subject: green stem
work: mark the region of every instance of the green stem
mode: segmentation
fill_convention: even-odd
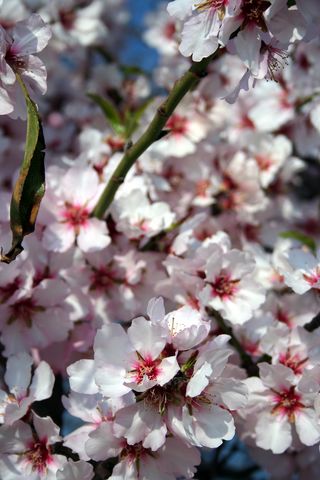
[[[92,213],[92,216],[102,219],[111,204],[118,189],[124,181],[127,174],[136,161],[148,148],[153,143],[158,140],[165,125],[172,114],[185,95],[197,85],[201,78],[205,76],[208,65],[217,54],[204,59],[200,62],[194,62],[188,71],[176,82],[167,98],[158,109],[153,119],[147,129],[137,141],[137,142],[128,148],[118,166],[115,170]]]

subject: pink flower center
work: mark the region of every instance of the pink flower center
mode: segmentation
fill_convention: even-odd
[[[140,443],[133,445],[129,445],[124,441],[123,445],[123,449],[120,454],[120,458],[122,459],[126,458],[127,459],[131,462],[139,461],[142,458],[148,454],[149,454],[150,450],[144,448],[141,443]]]
[[[98,269],[95,269],[92,275],[91,280],[91,285],[90,289],[93,290],[104,290],[108,287],[110,287],[116,283],[120,283],[122,281],[117,279],[116,280],[115,274],[112,270],[106,267],[102,267]]]
[[[31,463],[32,466],[32,470],[37,472],[41,474],[46,472],[47,467],[53,460],[52,455],[51,457],[50,447],[48,447],[46,443],[46,439],[38,440],[34,442],[30,445],[30,449],[26,453],[26,457],[27,461]]]
[[[205,179],[198,181],[196,184],[196,196],[205,197],[207,197],[207,191],[210,186],[211,182],[207,179]]]
[[[318,283],[320,280],[320,266],[317,266],[314,272],[313,271],[310,275],[306,274],[303,275],[304,280],[312,286],[310,287],[315,287]]]
[[[209,283],[212,288],[212,295],[215,297],[219,297],[224,300],[231,299],[238,290],[239,280],[232,280],[228,274],[222,274],[217,277],[214,281]]]
[[[6,53],[5,58],[6,61],[15,72],[19,72],[24,69],[25,69],[26,65],[25,59],[22,57],[20,57],[18,51],[12,46],[10,46]]]
[[[14,281],[6,285],[0,287],[0,303],[4,303],[6,301],[19,289],[21,285],[21,281],[19,277],[17,277]]]
[[[135,362],[132,372],[134,375],[136,384],[139,384],[143,382],[145,376],[152,381],[156,380],[161,371],[159,367],[160,361],[159,359],[153,360],[150,355],[145,358],[141,357],[141,355],[137,355],[139,356],[139,361]]]
[[[59,15],[61,24],[66,30],[70,30],[73,28],[76,17],[76,14],[74,10],[60,10]]]
[[[254,24],[261,28],[264,32],[268,30],[265,21],[263,13],[270,7],[271,3],[270,1],[262,0],[242,0],[241,12],[244,18],[244,22],[243,27],[249,24]]]
[[[294,422],[295,418],[295,414],[305,406],[300,402],[301,398],[299,394],[295,392],[295,387],[293,386],[289,389],[285,389],[281,392],[275,392],[274,401],[276,404],[272,410],[272,414],[279,414],[283,416],[287,416],[290,422]]]
[[[170,130],[173,135],[183,135],[187,133],[188,129],[188,119],[185,117],[177,114],[173,114],[169,119],[166,125],[166,127]]]
[[[172,40],[174,38],[176,31],[176,27],[175,23],[171,22],[168,22],[165,26],[164,31],[164,35],[168,40]]]
[[[78,229],[82,226],[86,226],[87,222],[89,218],[89,211],[86,207],[78,205],[76,205],[66,204],[66,207],[62,214],[67,223],[72,227],[76,229]]]
[[[276,319],[280,322],[285,324],[290,327],[292,327],[292,320],[289,314],[281,309],[279,307],[276,313]]]
[[[10,306],[11,315],[7,322],[9,324],[10,324],[17,320],[22,320],[30,328],[32,324],[32,318],[35,313],[43,309],[43,307],[37,306],[34,302],[32,298],[28,298],[19,301],[14,304]]]
[[[284,365],[290,368],[294,371],[295,374],[302,374],[304,369],[304,367],[308,359],[306,358],[301,359],[301,357],[297,354],[292,354],[288,351],[279,355],[279,362]]]
[[[271,158],[265,155],[256,155],[255,158],[258,165],[261,171],[265,171],[269,170],[272,165],[272,161]]]

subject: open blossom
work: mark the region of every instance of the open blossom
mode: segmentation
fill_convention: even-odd
[[[265,295],[263,290],[256,282],[254,277],[255,265],[253,259],[249,254],[235,250],[231,250],[225,253],[218,245],[215,252],[211,254],[204,269],[205,275],[205,285],[199,296],[201,303],[211,307],[221,313],[222,316],[235,324],[241,324],[248,320],[252,317],[253,311],[259,307],[265,299]]]
[[[138,317],[132,321],[131,325],[126,333],[122,327],[116,324],[104,325],[97,333],[94,345],[95,356],[94,360],[81,360],[68,368],[68,372],[71,377],[70,382],[73,390],[82,393],[95,393],[99,391],[109,397],[119,397],[133,390],[138,392],[142,392],[156,385],[163,385],[172,379],[179,369],[178,363],[175,354],[166,354],[165,349],[167,341],[167,332],[162,326],[156,325],[142,317]],[[82,376],[90,375],[90,371],[93,375],[89,384],[80,380]]]
[[[113,215],[117,223],[117,229],[126,234],[130,239],[150,238],[162,231],[171,226],[175,219],[175,215],[171,210],[168,204],[164,202],[158,202],[150,203],[146,195],[139,190],[135,189],[128,194],[123,194],[116,199],[112,209]]]
[[[57,470],[61,468],[66,462],[66,457],[52,453],[51,445],[60,441],[59,429],[49,417],[40,417],[33,412],[32,418],[33,422],[33,429],[27,424],[20,420],[16,422],[11,426],[2,426],[0,432],[0,473],[2,478],[10,478],[13,480],[55,480]]]
[[[9,391],[0,390],[0,423],[11,424],[25,415],[33,402],[44,400],[50,397],[52,392],[54,381],[54,376],[50,367],[45,361],[41,361],[32,375],[31,371],[32,365],[32,358],[26,353],[18,353],[17,355],[9,357],[7,361],[7,366],[5,376],[5,380]]]
[[[320,262],[319,251],[316,257],[309,251],[299,248],[292,248],[286,250],[279,255],[277,259],[277,265],[278,270],[284,277],[284,282],[298,294],[303,294],[311,289],[319,290],[320,286]]]
[[[86,167],[72,167],[66,172],[59,172],[62,178],[59,186],[55,185],[49,183],[49,190],[42,206],[43,210],[41,213],[43,222],[46,226],[43,236],[43,245],[47,250],[57,252],[64,252],[71,248],[76,242],[80,249],[86,252],[101,250],[109,245],[111,240],[109,236],[107,227],[105,222],[92,217],[91,219],[90,215],[96,203],[96,199],[101,190],[97,173],[93,169]],[[54,211],[52,208],[54,204]]]
[[[314,380],[311,388],[307,369],[301,379],[297,378],[291,369],[283,365],[269,365],[262,362],[259,366],[260,372],[260,378],[256,377],[249,378],[246,382],[249,389],[249,400],[248,413],[255,425],[254,429],[257,447],[269,450],[276,454],[285,452],[293,443],[296,434],[302,444],[312,446],[320,441],[320,426],[314,406],[320,386],[318,381],[315,389]]]
[[[0,24],[0,37],[1,41],[0,56],[1,83],[0,90],[1,108],[0,113],[8,113],[12,116],[25,116],[23,105],[24,100],[17,84],[17,80],[16,75],[19,75],[32,92],[44,94],[46,91],[46,68],[40,59],[33,54],[43,51],[46,46],[51,36],[51,31],[48,25],[47,26],[39,15],[35,14],[26,19],[17,23],[12,27],[5,30]]]
[[[33,288],[29,287],[21,291],[17,291],[4,303],[0,305],[1,340],[5,348],[4,353],[7,355],[15,354],[22,351],[29,351],[30,348],[43,348],[54,342],[61,341],[67,338],[68,333],[72,326],[72,321],[70,315],[70,309],[65,300],[70,292],[68,287],[64,281],[60,279],[50,279],[45,279]],[[52,320],[48,323],[48,317]]]
[[[135,403],[135,399],[132,392],[118,398],[107,399],[100,394],[89,395],[72,392],[69,396],[62,398],[63,404],[70,414],[81,419],[85,423],[81,426],[69,434],[64,439],[64,444],[79,454],[80,458],[87,461],[91,458],[95,460],[102,460],[105,458],[99,458],[99,452],[92,448],[90,443],[89,436],[93,431],[97,430],[96,436],[101,432],[106,435],[113,435],[113,424],[117,411]]]

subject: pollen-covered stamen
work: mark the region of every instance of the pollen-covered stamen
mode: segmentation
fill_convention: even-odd
[[[85,206],[68,204],[65,205],[65,209],[62,214],[66,222],[77,231],[79,230],[81,226],[86,226],[89,219],[90,212]]]
[[[271,413],[283,416],[287,416],[289,421],[293,423],[295,420],[295,414],[301,410],[305,406],[300,402],[301,396],[295,390],[294,385],[289,389],[285,389],[280,392],[275,392],[274,399],[275,405],[273,408]]]
[[[46,438],[41,440],[36,440],[30,444],[29,449],[25,454],[27,462],[31,463],[32,471],[42,474],[46,472],[48,466],[53,460],[50,449],[46,442]]]
[[[261,28],[263,31],[267,31],[268,29],[265,22],[264,16],[264,12],[270,7],[271,3],[270,1],[262,0],[243,0],[241,10],[244,20],[242,27],[244,27],[249,24],[254,24]]]
[[[199,10],[200,11],[207,10],[211,9],[218,10],[221,15],[223,16],[225,12],[225,7],[229,2],[229,0],[204,0],[194,4],[195,9]]]
[[[138,360],[134,363],[133,368],[130,373],[132,373],[134,377],[134,381],[138,384],[142,383],[145,377],[152,381],[156,380],[161,371],[159,367],[161,360],[157,359],[153,360],[151,356],[149,355],[144,358],[138,353]]]
[[[286,50],[269,45],[264,45],[263,49],[264,48],[267,52],[267,74],[266,78],[275,81],[277,81],[276,75],[287,65],[288,65],[288,61],[287,61],[289,53]]]
[[[232,298],[238,290],[239,279],[232,279],[228,273],[221,273],[221,275],[217,276],[213,282],[208,282],[212,288],[211,292],[214,297],[219,297],[224,300]]]

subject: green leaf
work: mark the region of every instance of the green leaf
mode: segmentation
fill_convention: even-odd
[[[313,238],[310,237],[298,231],[291,230],[287,231],[281,232],[279,236],[282,238],[296,240],[300,242],[302,244],[306,246],[314,253],[316,252],[316,243]]]
[[[116,134],[121,136],[124,134],[125,128],[118,112],[114,106],[106,99],[97,94],[89,93],[86,95],[95,102],[100,108],[104,114],[109,124]]]
[[[145,111],[148,107],[154,100],[154,98],[150,98],[142,104],[139,108],[132,112],[131,111],[127,111],[125,115],[125,127],[126,139],[131,138],[131,137],[134,132],[138,127],[140,123],[141,118]]]
[[[39,209],[41,201],[45,192],[45,179],[44,156],[45,145],[41,123],[38,112],[37,107],[30,97],[26,87],[21,77],[17,74],[17,79],[23,92],[25,98],[27,109],[27,129],[25,151],[24,158],[20,169],[19,176],[15,185],[11,200],[10,211],[10,224],[12,232],[12,245],[10,251],[3,255],[1,251],[1,262],[10,263],[23,251],[22,242],[24,237],[34,231],[36,219]]]

